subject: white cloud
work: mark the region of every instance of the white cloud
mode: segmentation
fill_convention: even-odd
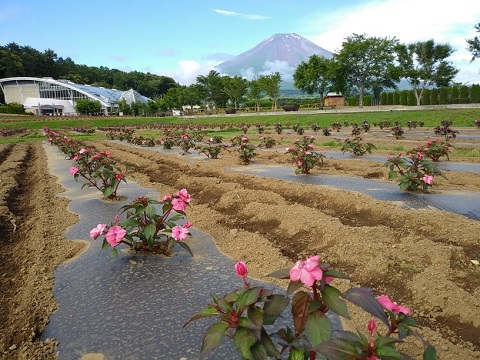
[[[469,63],[471,55],[466,49],[466,39],[475,36],[474,26],[480,17],[480,3],[476,0],[460,0],[450,6],[444,6],[436,0],[387,0],[385,1],[373,1],[353,7],[345,7],[325,16],[320,14],[312,16],[316,19],[321,18],[322,22],[310,22],[306,24],[308,28],[305,32],[318,34],[311,37],[312,41],[322,47],[334,52],[340,50],[345,38],[355,33],[370,36],[397,38],[401,43],[408,43],[433,39],[438,43],[449,43],[455,50],[454,54],[448,59],[458,68],[462,68],[456,80],[461,81],[480,82],[480,76]]]
[[[213,9],[214,11],[215,12],[221,15],[237,17],[250,20],[265,20],[269,18],[269,17],[261,15],[248,14],[244,14],[232,11],[217,9]]]
[[[214,64],[210,63],[202,64],[194,60],[182,60],[178,62],[179,69],[167,72],[162,71],[162,75],[171,77],[181,85],[190,85],[196,83],[197,76],[202,75],[207,75],[210,71],[214,69]]]

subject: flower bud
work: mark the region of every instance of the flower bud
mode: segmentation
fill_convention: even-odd
[[[248,271],[247,267],[245,263],[241,261],[240,261],[235,264],[235,270],[238,276],[243,278],[247,275]]]
[[[369,321],[367,327],[368,331],[371,333],[375,332],[377,330],[377,326],[374,318],[372,317]]]

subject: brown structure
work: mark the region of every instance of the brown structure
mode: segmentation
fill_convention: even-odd
[[[343,95],[334,93],[330,93],[325,96],[324,101],[324,106],[327,107],[334,107],[345,106],[345,98]]]

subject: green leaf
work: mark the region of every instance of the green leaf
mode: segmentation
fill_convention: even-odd
[[[437,358],[436,350],[432,345],[428,345],[425,349],[423,355],[423,360],[436,360]]]
[[[105,240],[107,239],[104,239],[102,245],[102,250],[104,250],[110,247],[110,244]]]
[[[148,218],[153,218],[155,216],[156,212],[156,211],[155,207],[149,204],[145,209],[145,213]]]
[[[188,325],[192,321],[207,317],[215,316],[218,315],[222,315],[215,306],[210,305],[204,308],[198,313],[191,317],[183,326],[184,327]]]
[[[241,294],[240,294],[238,299],[236,303],[237,314],[241,314],[245,309],[247,307],[254,303],[258,300],[260,293],[262,289],[258,287],[257,287],[246,290]]]
[[[307,319],[307,312],[309,304],[311,300],[309,295],[305,291],[300,291],[295,294],[292,303],[292,314],[294,323],[295,333],[300,334],[304,332]]]
[[[177,242],[181,247],[193,257],[194,256],[192,251],[189,246],[185,243],[180,241],[181,242]]]
[[[264,313],[263,309],[260,308],[256,306],[255,307],[251,306],[248,309],[247,313],[248,319],[250,319],[255,329],[261,329],[263,325],[263,317]]]
[[[113,193],[114,189],[113,187],[109,186],[104,188],[103,193],[104,197],[108,197],[109,196]]]
[[[264,310],[263,321],[264,325],[272,325],[281,314],[285,310],[289,303],[289,298],[279,294],[275,294],[268,297],[266,302],[265,302],[263,310]]]
[[[314,347],[323,342],[327,341],[331,338],[332,332],[332,326],[330,322],[326,316],[322,311],[317,310],[309,314],[307,319],[306,328],[306,332],[309,339],[313,347]]]
[[[377,347],[376,350],[376,355],[381,358],[403,359],[405,357],[394,349],[390,347]]]
[[[144,233],[144,235],[148,242],[151,239],[153,239],[155,232],[156,228],[155,224],[150,223],[145,226],[143,231]]]
[[[342,297],[363,309],[368,313],[380,319],[389,327],[390,325],[388,318],[386,315],[384,310],[372,294],[373,289],[369,288],[350,288],[346,293],[342,295]]]
[[[289,355],[288,360],[304,360],[305,358],[305,356],[304,351],[303,351],[299,349],[291,349]]]
[[[355,359],[358,355],[357,347],[344,339],[339,339],[333,339],[326,342],[321,343],[314,347],[315,351],[320,353],[326,356],[331,359]]]
[[[260,342],[265,349],[269,357],[280,358],[280,354],[277,349],[275,345],[271,339],[269,335],[264,328],[262,328]]]
[[[251,348],[250,350],[252,355],[252,359],[255,360],[263,360],[267,359],[267,352],[263,345],[259,342],[256,342]]]
[[[204,353],[212,350],[219,346],[221,340],[227,331],[228,329],[228,324],[222,322],[218,322],[211,325],[207,330],[204,336],[202,343],[201,352]]]
[[[347,308],[346,302],[342,299],[340,297],[341,294],[339,290],[329,285],[325,285],[321,291],[322,297],[326,305],[335,313],[348,319],[351,319]]]
[[[281,269],[267,275],[268,276],[281,279],[288,279],[290,275],[289,274],[290,269]]]
[[[304,285],[299,281],[290,281],[287,290],[287,295],[289,295],[296,291],[298,289]]]
[[[120,226],[125,227],[136,227],[140,224],[138,220],[134,218],[128,218],[124,220],[126,221],[121,222]]]
[[[116,247],[113,247],[110,254],[111,258],[115,258],[118,257],[118,251]]]
[[[332,269],[330,269],[323,272],[323,277],[332,277],[345,279],[349,279],[349,276],[339,271]]]
[[[230,313],[233,309],[232,305],[223,299],[217,299],[216,302],[219,308],[222,312],[226,314]]]
[[[253,358],[252,353],[251,355],[250,349],[257,340],[255,333],[253,330],[242,327],[238,327],[234,334],[233,338],[235,346],[240,352],[244,358],[251,359]]]

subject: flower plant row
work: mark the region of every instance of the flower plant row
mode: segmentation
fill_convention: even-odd
[[[293,360],[335,359],[364,359],[369,360],[392,359],[410,359],[409,355],[398,350],[396,345],[406,342],[408,336],[418,339],[423,348],[423,359],[436,359],[436,349],[423,339],[415,329],[418,325],[412,317],[410,309],[394,302],[385,293],[375,297],[371,288],[353,287],[343,293],[331,284],[336,279],[348,279],[347,275],[331,268],[329,264],[320,261],[320,256],[316,255],[296,262],[292,268],[277,271],[269,276],[290,280],[285,296],[263,287],[251,286],[247,278],[248,270],[246,264],[240,261],[235,264],[235,271],[242,280],[243,287],[229,292],[222,297],[214,295],[212,302],[184,324],[204,318],[216,318],[215,322],[208,327],[204,335],[200,352],[205,353],[218,347],[224,337],[231,338],[242,359],[252,359],[256,360],[288,358]],[[346,301],[359,307],[372,316],[365,328],[366,334],[362,331],[335,330],[328,312],[347,319],[351,319]],[[291,302],[292,325],[283,327],[275,323],[286,311]]]

